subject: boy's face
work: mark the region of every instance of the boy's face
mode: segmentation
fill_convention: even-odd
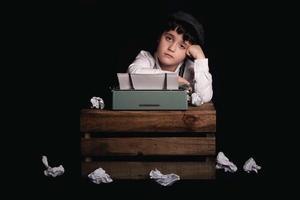
[[[183,34],[178,34],[175,30],[172,30],[165,32],[161,35],[158,46],[157,51],[157,55],[161,65],[164,66],[176,66],[182,62],[186,57],[186,51],[191,44],[187,41],[183,41]]]

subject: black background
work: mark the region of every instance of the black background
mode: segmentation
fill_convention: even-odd
[[[288,48],[290,33],[289,27],[293,22],[295,12],[280,4],[240,3],[236,4],[186,0],[125,2],[108,2],[92,0],[85,1],[81,0],[74,6],[70,4],[59,4],[43,5],[37,9],[29,8],[24,18],[20,17],[17,21],[21,22],[17,30],[22,31],[22,36],[15,39],[22,44],[22,56],[18,59],[23,63],[27,63],[27,67],[19,70],[17,79],[21,82],[16,89],[18,96],[26,97],[23,101],[24,106],[10,117],[15,123],[9,128],[21,132],[13,141],[18,148],[10,148],[15,153],[11,160],[18,160],[14,167],[20,169],[19,160],[25,172],[20,176],[27,181],[16,182],[12,180],[11,184],[30,193],[37,188],[54,197],[58,197],[65,191],[67,195],[82,194],[86,195],[95,194],[101,198],[103,194],[113,195],[117,194],[135,196],[138,192],[153,197],[157,195],[190,195],[195,194],[213,196],[224,192],[224,195],[246,194],[255,196],[259,193],[269,192],[265,186],[272,184],[272,190],[280,186],[271,181],[288,177],[289,170],[287,164],[281,171],[276,167],[277,159],[288,159],[281,149],[285,143],[283,139],[289,127],[282,123],[288,117],[281,112],[293,107],[288,102],[289,87],[284,86],[286,74],[290,69]],[[105,185],[95,185],[81,179],[80,170],[80,144],[79,121],[80,109],[90,107],[89,101],[92,96],[101,96],[109,108],[111,102],[109,88],[117,84],[116,73],[125,71],[140,50],[151,48],[156,38],[155,31],[158,20],[165,15],[179,9],[190,12],[204,25],[206,38],[204,51],[209,59],[210,71],[213,77],[214,101],[217,112],[217,152],[222,151],[240,168],[237,173],[231,174],[218,171],[216,181],[203,181],[177,182],[172,187],[164,188],[152,182],[136,182],[126,181]],[[50,166],[63,165],[66,171],[64,176],[53,178],[44,177],[43,172],[42,155],[48,156]],[[248,174],[242,170],[243,163],[252,156],[262,168],[258,174]],[[282,14],[282,10],[288,11],[288,15]],[[277,106],[284,103],[284,108]]]

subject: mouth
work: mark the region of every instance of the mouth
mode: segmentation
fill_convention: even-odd
[[[164,53],[165,56],[169,58],[173,58],[173,56],[167,53]]]

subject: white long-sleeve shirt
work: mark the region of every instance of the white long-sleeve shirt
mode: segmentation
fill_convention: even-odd
[[[187,60],[184,71],[183,78],[190,82],[194,93],[201,99],[201,103],[209,102],[212,98],[213,93],[212,86],[212,77],[209,71],[208,63],[208,59],[207,58],[203,59],[197,59],[193,61]],[[127,71],[128,73],[145,74],[167,73],[171,72],[162,70],[159,64],[158,60],[156,56],[153,57],[150,52],[142,50],[137,56],[132,64],[130,64]],[[181,62],[176,68],[175,72],[179,73],[179,69],[182,64]]]

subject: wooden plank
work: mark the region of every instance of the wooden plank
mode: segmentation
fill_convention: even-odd
[[[113,111],[109,110],[87,109],[81,110],[80,123],[80,128],[81,132],[216,132],[216,112],[212,103],[207,103],[197,107],[191,107],[186,111]]]
[[[112,179],[149,179],[149,175],[150,171],[156,168],[162,172],[163,174],[174,173],[180,176],[181,179],[215,179],[215,163],[213,160],[209,160],[205,162],[125,162],[115,161],[93,162],[82,162],[82,176],[86,176],[93,171],[100,167],[101,167],[110,175]]]
[[[204,137],[168,137],[148,138],[144,138],[135,137],[131,138],[95,138],[89,139],[81,138],[81,154],[84,156],[131,156],[144,155],[146,156],[159,155],[215,155],[215,138],[211,137],[208,138]]]

